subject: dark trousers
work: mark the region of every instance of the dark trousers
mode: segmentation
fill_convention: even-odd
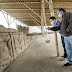
[[[65,48],[65,43],[64,38],[65,37],[61,36],[61,39],[64,50],[64,58],[67,58],[67,54]]]

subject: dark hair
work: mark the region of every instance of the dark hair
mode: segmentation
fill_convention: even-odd
[[[57,19],[53,16],[48,19],[50,19],[54,20],[55,18],[55,20]]]
[[[60,9],[58,11],[62,12],[60,11],[66,12],[66,10],[62,8],[58,8]]]

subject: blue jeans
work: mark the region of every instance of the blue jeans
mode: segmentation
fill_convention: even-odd
[[[67,58],[67,52],[66,54],[65,43],[64,38],[65,37],[61,36],[62,45],[64,49],[64,58]]]
[[[72,64],[72,40],[69,40],[72,39],[72,34],[71,36],[65,37],[64,36],[65,42],[65,47],[67,54],[68,58],[67,56],[68,63]],[[69,37],[70,39],[68,39]]]

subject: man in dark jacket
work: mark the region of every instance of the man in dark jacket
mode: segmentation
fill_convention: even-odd
[[[61,32],[64,37],[65,43],[65,47],[67,54],[68,57],[67,58],[68,62],[65,64],[64,65],[64,66],[68,66],[72,65],[72,13],[70,12],[66,12],[65,9],[61,8],[60,8],[57,13],[58,13],[58,16],[62,18],[61,24],[59,26],[50,28],[51,27],[46,28],[49,30],[58,31],[56,30],[61,30]]]

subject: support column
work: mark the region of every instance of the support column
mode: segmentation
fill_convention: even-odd
[[[54,16],[54,12],[52,0],[49,0],[49,7],[51,15],[52,16]],[[59,51],[58,44],[57,35],[56,31],[54,32],[55,38],[56,48],[57,52],[57,56],[59,56]],[[46,1],[47,1],[48,0],[46,0]]]
[[[45,36],[44,25],[43,14],[43,0],[41,2],[41,28],[43,36]]]

